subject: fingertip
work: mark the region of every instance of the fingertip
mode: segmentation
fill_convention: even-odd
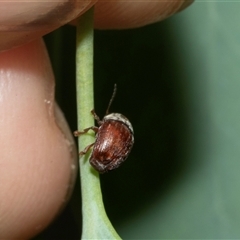
[[[38,40],[16,49],[0,54],[0,112],[1,118],[0,125],[1,129],[0,140],[1,144],[0,159],[0,165],[5,167],[0,169],[0,194],[1,204],[0,213],[1,217],[0,232],[0,239],[28,239],[43,230],[55,217],[67,202],[73,188],[77,172],[76,151],[73,139],[63,115],[55,104],[54,99],[54,80],[50,64],[45,47],[41,40]]]
[[[77,17],[82,14],[94,4],[98,0],[83,0],[85,1],[71,0],[45,1],[46,0],[32,1],[27,1],[15,0],[13,5],[13,1],[0,1],[0,7],[1,11],[0,18],[0,51],[6,50],[18,46],[22,45],[41,37],[46,34],[52,31],[69,22]]]
[[[195,0],[186,0],[182,2],[182,4],[177,11],[178,12],[179,12],[185,9],[191,5],[194,1]]]
[[[144,26],[155,22],[160,21],[182,10],[191,4],[191,1],[187,0],[165,1],[141,1],[137,2],[125,1],[115,1],[111,2],[107,1],[101,1],[101,0],[96,3],[95,8],[95,27],[99,29],[121,29],[134,28]]]

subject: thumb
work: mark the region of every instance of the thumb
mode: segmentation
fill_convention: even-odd
[[[0,197],[1,201],[0,206],[0,239],[26,239],[35,235],[48,225],[64,205],[69,197],[74,184],[77,169],[76,164],[76,153],[72,137],[62,114],[54,102],[54,79],[46,50],[44,45],[40,39],[31,43],[0,54],[0,127],[1,131],[0,136]]]

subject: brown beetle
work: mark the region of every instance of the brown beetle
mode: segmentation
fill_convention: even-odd
[[[91,112],[99,125],[99,127],[94,126],[87,128],[82,131],[75,131],[74,134],[76,136],[86,133],[91,129],[96,133],[96,141],[88,146],[82,151],[79,154],[80,156],[86,154],[92,146],[94,148],[90,157],[90,163],[98,172],[103,173],[114,169],[120,167],[121,163],[125,161],[131,150],[134,142],[133,129],[131,124],[129,120],[123,115],[118,113],[114,113],[108,114],[109,108],[115,96],[116,92],[116,83],[114,86],[114,91],[104,118],[101,121],[93,109]]]

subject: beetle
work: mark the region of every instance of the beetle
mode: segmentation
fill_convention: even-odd
[[[93,130],[96,134],[95,138],[96,138],[95,142],[89,145],[82,151],[78,154],[81,156],[85,154],[93,147],[93,149],[89,160],[92,167],[100,173],[104,173],[117,168],[125,161],[129,154],[131,150],[134,143],[134,134],[132,125],[128,119],[123,115],[119,113],[109,113],[109,109],[116,94],[117,86],[115,83],[113,94],[111,98],[105,115],[101,121],[93,109],[91,113],[97,122],[99,127],[94,126],[87,128],[82,131],[75,131],[73,135],[78,136],[86,133],[90,130]]]

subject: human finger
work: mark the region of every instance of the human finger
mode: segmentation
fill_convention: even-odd
[[[93,5],[97,0],[86,0],[82,1],[74,0],[75,1],[69,0],[65,1],[65,0],[52,1],[40,0],[35,0],[27,1],[16,0],[13,5],[13,1],[0,1],[0,7],[1,11],[0,18],[0,51],[12,48],[31,41],[35,39],[39,38],[44,35],[65,24],[74,19],[80,15]]]
[[[124,1],[120,0],[116,1],[111,1],[99,0],[95,5],[95,27],[101,29],[119,29],[134,28],[142,26],[162,20],[184,9],[189,6],[193,2],[190,0],[160,1],[161,0],[151,1]]]
[[[54,80],[51,68],[44,44],[41,40],[37,40],[28,44],[0,54],[0,113],[1,117],[0,124],[1,131],[0,138],[1,147],[0,156],[0,197],[1,201],[0,206],[0,239],[28,239],[44,229],[60,211],[68,200],[74,184],[77,169],[76,164],[76,152],[71,134],[62,113],[56,105],[54,101]]]

